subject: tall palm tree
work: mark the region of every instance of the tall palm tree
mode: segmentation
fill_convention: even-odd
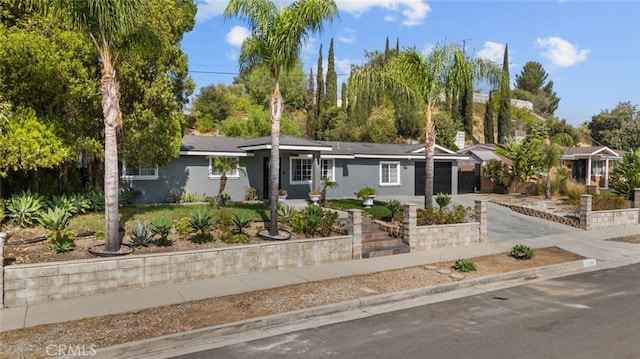
[[[116,71],[118,55],[127,50],[138,49],[137,45],[152,43],[152,35],[145,31],[145,36],[133,36],[141,31],[139,14],[145,12],[142,8],[146,3],[142,0],[24,0],[28,6],[40,11],[54,14],[68,19],[70,24],[90,38],[98,52],[101,69],[101,104],[103,115],[105,143],[104,185],[105,201],[105,250],[109,252],[117,252],[120,248],[121,242],[119,237],[118,206],[119,181],[118,168],[117,134],[122,126],[122,115],[120,105],[120,86]]]
[[[219,190],[215,202],[218,206],[223,204],[223,200],[224,192],[226,187],[227,179],[227,173],[236,170],[243,172],[245,170],[239,167],[239,161],[232,157],[222,157],[215,156],[211,157],[212,161],[212,173],[221,173],[220,179]]]
[[[271,201],[269,234],[276,237],[279,233],[278,222],[278,204],[276,200],[278,194],[279,172],[279,148],[280,120],[283,110],[283,101],[280,91],[279,83],[282,72],[292,69],[299,59],[302,46],[311,34],[320,33],[323,29],[323,21],[331,20],[338,15],[338,8],[333,0],[299,0],[279,9],[273,2],[266,0],[230,0],[224,13],[225,17],[236,17],[247,22],[250,28],[252,35],[244,41],[239,59],[241,71],[249,70],[259,65],[266,66],[269,70],[273,79],[273,91],[269,105],[271,121],[270,194]]]
[[[452,45],[437,45],[427,57],[414,48],[403,51],[397,56],[393,57],[383,68],[377,68],[373,66],[365,66],[354,72],[350,80],[350,85],[354,92],[361,91],[377,91],[381,89],[398,94],[404,95],[413,102],[424,104],[426,118],[425,133],[425,158],[426,162],[425,197],[425,208],[433,206],[433,186],[435,143],[436,137],[432,113],[440,99],[440,95],[447,89],[447,79],[453,65],[453,55],[456,47]]]

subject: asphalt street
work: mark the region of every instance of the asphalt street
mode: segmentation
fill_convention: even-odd
[[[400,310],[340,323],[303,330],[182,356],[180,358],[374,358],[634,358],[640,357],[640,284],[640,263],[627,266],[590,272],[549,280],[532,282],[528,284],[447,301]]]

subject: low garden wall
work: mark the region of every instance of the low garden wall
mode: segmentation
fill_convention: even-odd
[[[582,195],[580,199],[580,224],[582,229],[589,230],[639,224],[640,224],[640,208],[635,208],[615,210],[592,211],[592,195]],[[635,194],[635,198],[639,198],[640,189],[636,189]],[[635,200],[633,203],[634,207],[639,203]]]
[[[580,220],[557,215],[552,213],[521,206],[502,203],[495,201],[491,201],[491,202],[508,208],[515,212],[527,215],[533,217],[539,218],[575,227],[577,228],[581,228]]]
[[[487,237],[487,224],[486,201],[475,201],[475,222],[456,224],[417,226],[417,205],[405,205],[404,209],[403,228],[403,241],[409,245],[411,252],[427,251],[432,249],[446,247],[465,246],[486,243]]]
[[[352,235],[285,241],[225,248],[126,256],[122,257],[4,266],[0,289],[4,295],[2,305],[6,307],[23,305],[126,289],[138,288],[263,271],[274,270],[350,260],[354,257],[354,247],[358,247],[358,238]]]

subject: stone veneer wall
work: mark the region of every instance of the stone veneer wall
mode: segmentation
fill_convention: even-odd
[[[409,245],[411,252],[432,250],[431,249],[446,247],[465,246],[485,243],[487,239],[487,222],[486,201],[475,201],[475,218],[476,222],[456,224],[440,225],[417,226],[417,205],[404,205],[403,233],[403,241]]]
[[[5,266],[3,271],[4,279],[0,285],[4,295],[0,304],[7,307],[24,305],[118,290],[137,288],[255,272],[305,266],[317,264],[351,260],[354,252],[354,235],[323,238],[316,238],[212,249],[142,255],[133,255],[115,258],[95,259]]]

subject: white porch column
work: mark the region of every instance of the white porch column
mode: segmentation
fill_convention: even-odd
[[[607,189],[609,188],[609,159],[607,156],[605,159],[605,164],[604,175],[605,177],[604,188]]]
[[[586,184],[587,186],[591,185],[591,170],[592,162],[591,157],[588,157],[587,166],[586,180]]]
[[[314,152],[313,155],[313,164],[312,177],[311,190],[321,190],[321,163],[320,152]]]

